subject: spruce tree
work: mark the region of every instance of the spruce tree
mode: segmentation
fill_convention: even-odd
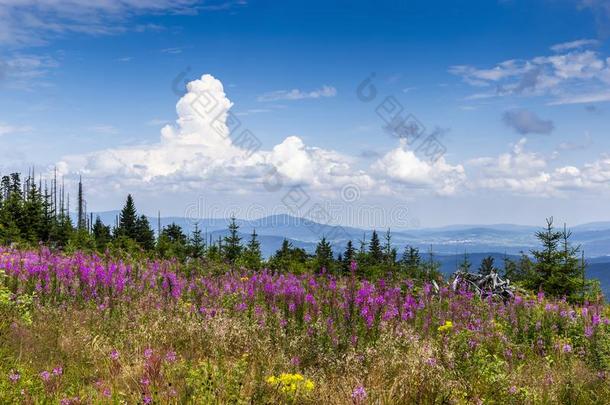
[[[470,262],[469,255],[466,253],[464,253],[463,259],[461,263],[459,265],[459,270],[465,272],[470,272],[471,266],[472,268],[472,263]]]
[[[348,240],[345,251],[344,252],[342,258],[342,268],[345,273],[349,273],[351,266],[351,262],[356,260],[356,252],[354,248],[353,244],[351,240]]]
[[[371,239],[369,245],[369,257],[370,263],[374,265],[380,265],[383,261],[383,253],[378,235],[375,229],[372,233]]]
[[[126,202],[119,216],[119,222],[117,230],[116,229],[117,236],[122,236],[130,238],[135,241],[137,238],[137,213],[134,201],[131,195],[132,194],[128,194]]]
[[[149,221],[145,215],[141,215],[136,221],[135,226],[135,236],[134,240],[145,250],[149,251],[155,248],[155,239],[154,232],[150,225]]]
[[[497,270],[494,263],[495,261],[493,257],[491,256],[487,256],[482,260],[478,270],[479,274],[487,276],[493,272],[497,272]]]
[[[244,250],[243,258],[244,264],[248,269],[255,270],[259,270],[262,265],[262,255],[260,247],[260,243],[258,240],[258,235],[254,229],[251,235],[251,237],[247,245]]]
[[[563,255],[559,250],[559,244],[562,239],[562,233],[555,230],[553,223],[553,217],[546,219],[546,228],[542,231],[537,232],[536,236],[542,245],[542,250],[534,250],[531,252],[536,261],[535,268],[535,274],[526,280],[526,284],[529,288],[537,290],[543,290],[549,294],[553,294],[557,293],[556,289],[549,281],[553,277],[553,273],[561,266]]]
[[[332,266],[334,259],[331,245],[324,236],[317,245],[315,251],[316,266],[318,270],[323,268],[327,270],[332,270]]]
[[[111,231],[110,226],[104,225],[100,217],[98,215],[92,228],[92,233],[95,243],[97,250],[103,252],[111,240]]]
[[[241,254],[242,250],[241,242],[241,238],[239,235],[239,225],[237,225],[235,217],[232,217],[228,229],[230,234],[224,238],[224,245],[222,250],[224,257],[229,263],[234,264]]]
[[[196,223],[190,239],[189,249],[189,253],[191,257],[196,258],[202,258],[205,254],[205,242],[202,236],[201,230],[198,225],[198,223]]]

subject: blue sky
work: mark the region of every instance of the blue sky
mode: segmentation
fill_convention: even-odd
[[[610,1],[594,0],[432,2],[428,1],[324,2],[217,1],[111,0],[98,4],[83,0],[0,0],[0,171],[22,170],[34,164],[42,174],[57,165],[69,185],[81,174],[84,178],[90,211],[118,208],[128,191],[134,194],[139,207],[149,213],[202,216],[235,214],[246,217],[282,212],[304,215],[316,211],[331,222],[365,226],[426,227],[457,223],[539,223],[549,214],[573,224],[608,219],[610,165],[608,128],[610,108]],[[424,135],[412,143],[391,131],[378,113],[389,99],[399,102],[403,109],[394,124],[411,115],[425,128]],[[197,115],[193,102],[203,95],[217,100],[221,132],[215,132],[208,118]],[[370,76],[377,96],[367,103],[358,97],[357,87]],[[260,142],[255,151],[238,146],[236,136],[246,129]],[[419,146],[425,138],[438,141],[446,153],[429,157]],[[281,179],[281,187],[267,187],[270,175]],[[239,131],[231,132],[230,117],[240,120]]]

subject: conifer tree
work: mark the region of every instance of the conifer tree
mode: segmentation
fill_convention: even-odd
[[[251,235],[251,237],[247,245],[244,250],[243,256],[243,260],[246,268],[253,270],[260,270],[262,263],[262,255],[260,247],[260,243],[258,240],[258,235],[254,229]]]
[[[494,263],[495,261],[493,257],[491,256],[487,256],[482,260],[478,270],[479,274],[486,275],[488,275],[494,272],[498,273]]]
[[[370,263],[376,265],[383,263],[383,253],[380,242],[377,232],[373,230],[369,246],[369,255]]]
[[[241,254],[242,250],[241,242],[241,238],[238,233],[239,229],[239,225],[237,225],[235,217],[232,217],[228,229],[230,234],[224,238],[224,245],[222,249],[224,257],[229,263],[234,264]]]
[[[135,226],[135,240],[143,249],[149,251],[155,248],[155,239],[154,232],[150,225],[149,221],[145,215],[141,215],[136,221]]]
[[[353,246],[352,240],[348,240],[345,251],[344,251],[341,262],[342,262],[342,268],[345,273],[349,273],[351,266],[351,262],[356,260],[356,252]]]
[[[205,242],[202,236],[201,230],[196,222],[195,227],[190,240],[189,251],[190,256],[194,258],[202,258],[205,254]]]
[[[323,268],[327,270],[331,270],[334,259],[331,245],[324,236],[319,242],[316,247],[315,251],[316,267],[318,270]]]
[[[472,268],[472,263],[470,262],[469,255],[466,253],[464,253],[463,259],[461,263],[459,265],[459,270],[465,272],[470,272],[471,266]]]
[[[98,251],[104,251],[111,240],[111,231],[110,226],[104,225],[100,217],[98,215],[94,224],[92,228],[92,233],[95,243],[96,247]]]
[[[534,250],[531,252],[536,261],[535,268],[535,276],[527,278],[526,283],[529,288],[536,289],[540,289],[550,294],[556,293],[555,288],[548,283],[556,269],[559,269],[563,255],[559,250],[559,244],[562,239],[562,233],[555,230],[553,223],[553,217],[546,219],[546,228],[542,231],[537,232],[536,236],[542,245],[542,250]]]
[[[130,238],[135,241],[137,238],[137,228],[136,224],[137,220],[137,213],[134,201],[132,195],[128,194],[126,202],[119,216],[119,221],[117,231],[116,229],[117,236],[122,236]]]

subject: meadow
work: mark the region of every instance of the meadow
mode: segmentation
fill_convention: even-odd
[[[577,305],[542,294],[518,294],[509,302],[479,298],[464,290],[453,292],[443,284],[437,294],[429,283],[390,276],[373,281],[361,278],[357,262],[351,263],[351,275],[337,275],[324,272],[300,274],[242,269],[224,270],[202,261],[157,260],[77,252],[72,254],[54,253],[43,247],[34,250],[0,249],[0,403],[107,404],[115,403],[196,404],[218,403],[449,404],[481,403],[523,404],[554,403],[577,404],[607,403],[610,396],[610,308],[600,301]]]

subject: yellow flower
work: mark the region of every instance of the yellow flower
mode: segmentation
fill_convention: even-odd
[[[243,281],[248,281],[249,279],[250,278],[243,276],[245,277],[241,277],[240,280]]]
[[[443,332],[451,330],[453,328],[453,324],[452,321],[444,321],[446,322],[442,325],[438,327],[438,331],[441,332]]]
[[[292,397],[296,397],[301,393],[310,392],[314,389],[315,385],[310,379],[305,378],[302,374],[296,373],[297,374],[283,373],[277,377],[273,376],[268,377],[266,380],[267,384],[273,385],[280,389],[280,391]]]

